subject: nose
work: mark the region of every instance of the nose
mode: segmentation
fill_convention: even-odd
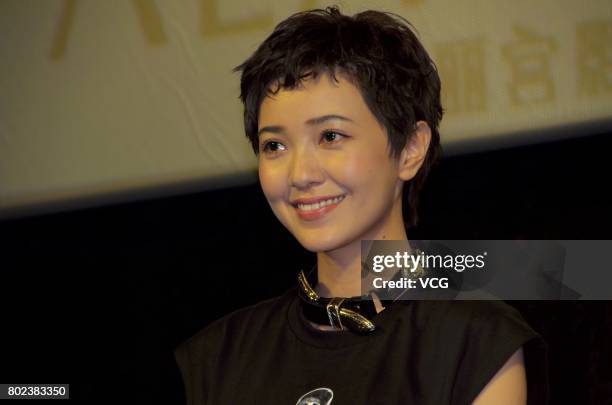
[[[301,189],[307,189],[323,182],[324,180],[324,174],[320,163],[315,153],[301,148],[301,150],[293,151],[289,179],[292,186]]]

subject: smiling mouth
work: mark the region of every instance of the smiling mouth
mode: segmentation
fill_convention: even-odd
[[[330,205],[337,204],[342,201],[346,197],[343,195],[324,200],[309,204],[301,203],[294,204],[294,206],[300,210],[306,211],[310,211],[319,209]]]
[[[299,202],[292,204],[296,210],[297,214],[304,220],[314,220],[319,218],[331,211],[339,205],[344,199],[346,195],[342,195],[335,197],[310,203]]]

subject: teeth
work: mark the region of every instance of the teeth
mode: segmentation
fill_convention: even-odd
[[[322,201],[312,204],[298,204],[298,208],[305,211],[316,210],[331,204],[336,204],[343,200],[345,196],[340,196],[334,198]]]

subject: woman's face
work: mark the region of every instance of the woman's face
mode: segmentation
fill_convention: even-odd
[[[259,177],[263,191],[275,215],[306,249],[316,252],[331,251],[361,240],[382,238],[390,220],[393,206],[401,203],[401,180],[398,176],[398,160],[390,157],[386,132],[366,105],[358,89],[340,74],[336,75],[338,84],[327,74],[321,74],[315,79],[304,80],[302,87],[292,90],[281,90],[275,95],[266,97],[261,105],[259,120]]]

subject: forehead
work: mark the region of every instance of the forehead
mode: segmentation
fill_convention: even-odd
[[[299,125],[314,117],[332,114],[341,115],[349,118],[357,125],[366,125],[378,124],[365,102],[358,88],[346,77],[340,73],[336,73],[336,80],[328,73],[323,73],[314,78],[310,76],[303,80],[299,86],[293,89],[280,88],[276,94],[270,94],[264,98],[260,107],[259,118],[259,127],[270,125]]]

